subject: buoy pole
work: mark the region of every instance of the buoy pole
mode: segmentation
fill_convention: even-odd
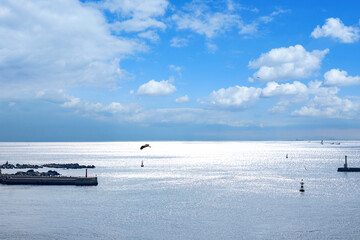
[[[85,177],[87,178],[87,167],[86,169],[86,173]]]

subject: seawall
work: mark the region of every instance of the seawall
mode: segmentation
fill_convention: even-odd
[[[3,174],[1,175],[0,176],[0,183],[3,184],[18,184],[47,185],[68,185],[89,186],[93,186],[98,185],[97,177],[71,177],[49,176],[18,176],[10,174]]]

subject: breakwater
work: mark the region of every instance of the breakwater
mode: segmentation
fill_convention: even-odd
[[[98,185],[97,177],[87,177],[87,168],[95,168],[94,165],[85,166],[87,165],[80,165],[76,163],[66,164],[54,164],[56,163],[42,165],[20,164],[13,165],[7,162],[0,166],[0,184],[22,184],[45,185],[81,185],[83,186]],[[46,172],[42,172],[34,171],[34,169],[42,168],[45,167],[52,168],[75,169],[86,168],[86,173],[85,177],[81,177],[61,176],[57,171],[51,170]],[[1,169],[15,169],[34,168],[24,172],[19,170],[16,174],[1,173]]]
[[[7,174],[1,174],[0,177],[0,183],[3,184],[16,184],[21,185],[25,184],[34,185],[70,185],[87,186],[91,186],[98,185],[97,177],[74,177],[52,176],[35,176]]]
[[[20,164],[18,163],[14,165],[7,162],[4,164],[0,165],[0,169],[24,169],[28,168],[32,169],[45,168],[43,167],[49,168],[53,168],[72,169],[93,168],[95,168],[95,166],[93,165],[80,165],[77,163],[67,163],[61,164],[51,163],[39,165],[35,164]]]

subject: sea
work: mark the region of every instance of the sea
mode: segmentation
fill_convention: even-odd
[[[152,142],[10,142],[0,142],[0,164],[7,162],[14,164],[77,163],[85,165],[96,165],[95,169],[88,169],[88,176],[98,176],[98,186],[48,186],[26,185],[0,185],[0,240],[27,239],[122,239],[141,240],[145,239],[188,240],[229,239],[360,239],[360,173],[353,172],[347,173],[337,172],[337,167],[343,167],[346,154],[349,167],[360,167],[360,141],[326,141],[322,144],[318,141],[266,141],[162,142]],[[85,169],[53,169],[43,168],[35,171],[55,170],[66,176],[85,176]],[[298,192],[303,178],[305,193]],[[140,150],[140,145],[149,143],[152,147]],[[18,170],[1,169],[3,173],[12,173]]]

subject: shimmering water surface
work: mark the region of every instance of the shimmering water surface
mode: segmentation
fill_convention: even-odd
[[[150,142],[152,147],[140,151],[141,142],[65,143],[0,143],[0,162],[41,164],[50,163],[65,163],[94,164],[97,168],[88,170],[89,175],[97,175],[100,185],[91,187],[69,186],[16,186],[0,185],[0,239],[360,239],[360,173],[338,173],[337,168],[344,165],[344,155],[348,156],[349,167],[360,166],[360,142],[352,141],[344,141],[337,145],[326,142],[322,145],[318,142],[300,142]],[[75,176],[84,175],[84,170],[56,170],[63,174]],[[303,177],[305,184],[305,193],[299,193],[300,181]],[[144,160],[144,168],[139,167]],[[45,168],[39,171],[49,171]]]

